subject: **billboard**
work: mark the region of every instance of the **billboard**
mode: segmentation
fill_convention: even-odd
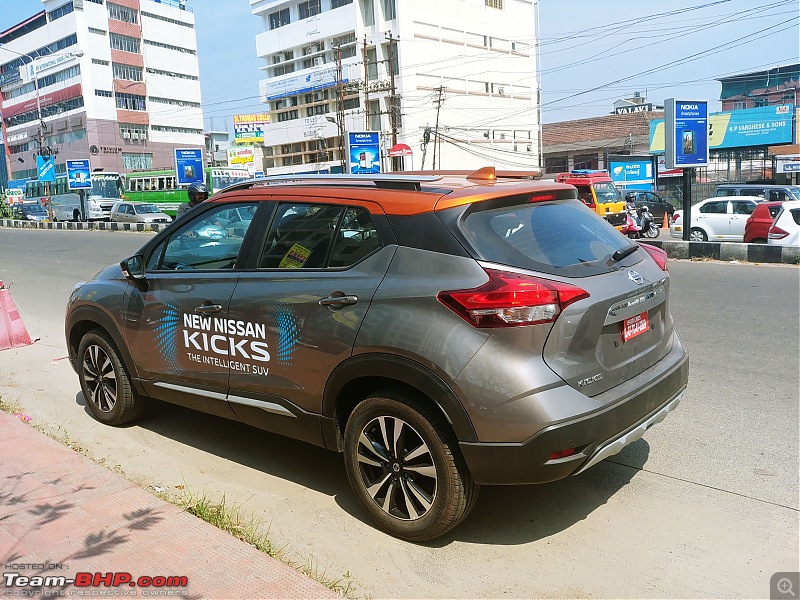
[[[89,159],[83,159],[81,160],[66,160],[66,167],[68,183],[69,190],[76,189],[91,189],[92,185],[90,163]]]
[[[628,160],[620,158],[609,158],[609,173],[611,178],[618,187],[627,189],[646,190],[651,190],[654,183],[653,165],[652,160],[648,157],[632,157]]]
[[[179,186],[195,183],[204,183],[204,174],[203,153],[202,149],[175,149],[175,161],[177,182]]]
[[[665,100],[665,147],[666,167],[671,168],[704,167],[708,165],[709,150],[708,117],[708,106],[706,101],[691,100],[687,101],[670,98]]]
[[[317,90],[334,87],[337,85],[338,81],[336,68],[321,69],[305,75],[293,76],[276,81],[270,81],[266,83],[265,94],[266,100],[270,101],[290,96],[311,92]],[[342,81],[343,84],[347,83],[348,79],[343,76]]]
[[[227,154],[228,166],[232,168],[237,168],[246,169],[253,166],[255,161],[255,152],[254,146],[235,146],[227,149]]]
[[[56,178],[55,157],[53,156],[44,157],[40,155],[36,155],[37,169],[37,177],[39,181],[46,182],[55,182]]]
[[[709,148],[713,150],[742,147],[771,145],[792,143],[794,138],[792,111],[793,105],[778,105],[714,113],[708,116],[709,136]],[[650,153],[665,153],[665,120],[653,120],[650,124]]]
[[[264,142],[264,127],[270,123],[270,115],[267,113],[259,113],[255,114],[233,115],[234,133],[234,144],[255,144]]]
[[[381,162],[379,132],[347,132],[347,154],[349,161],[349,172],[353,174],[377,174],[381,172]]]

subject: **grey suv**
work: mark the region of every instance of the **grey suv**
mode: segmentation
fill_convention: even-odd
[[[350,483],[363,509],[386,532],[411,541],[431,540],[456,526],[474,506],[480,484],[539,484],[578,474],[637,439],[677,405],[687,384],[688,360],[670,317],[667,257],[660,249],[631,242],[580,201],[573,186],[532,180],[527,173],[503,173],[488,167],[472,173],[359,176],[291,176],[235,184],[194,208],[190,215],[154,237],[135,255],[76,286],[69,300],[65,326],[69,355],[91,412],[102,422],[116,426],[136,419],[149,397],[176,403],[342,452]]]

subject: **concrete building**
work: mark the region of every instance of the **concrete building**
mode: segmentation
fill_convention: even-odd
[[[800,63],[777,67],[767,70],[740,74],[718,79],[721,84],[720,98],[723,111],[737,110],[767,106],[792,104],[797,106],[800,87]]]
[[[55,154],[57,172],[63,172],[66,159],[90,159],[92,168],[127,172],[135,169],[174,168],[173,149],[205,147],[194,15],[184,2],[160,0],[42,0],[45,9],[0,34],[0,108],[10,167],[14,178],[36,177],[36,154]]]
[[[418,169],[470,169],[491,165],[507,169],[540,169],[538,86],[536,74],[537,32],[536,0],[307,0],[249,0],[253,14],[262,19],[264,31],[256,37],[256,54],[265,61],[261,94],[271,118],[264,131],[265,169],[270,174],[342,169],[342,137],[346,132],[379,132],[383,171]],[[398,144],[406,144],[414,154],[388,159],[389,150]]]

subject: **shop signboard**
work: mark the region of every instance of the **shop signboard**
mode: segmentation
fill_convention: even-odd
[[[654,182],[652,159],[648,158],[626,160],[609,158],[609,172],[610,176],[616,185],[621,188],[635,190],[652,190]]]
[[[270,122],[270,115],[267,113],[260,113],[256,114],[242,114],[233,116],[234,133],[234,144],[258,144],[264,142],[264,129]]]

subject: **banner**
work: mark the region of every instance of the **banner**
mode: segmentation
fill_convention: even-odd
[[[241,168],[245,169],[254,164],[255,158],[254,146],[239,146],[235,147],[227,148],[228,166],[232,168]]]
[[[233,115],[234,131],[234,144],[262,144],[264,141],[264,127],[270,123],[270,115],[267,113],[260,113],[256,114]]]

